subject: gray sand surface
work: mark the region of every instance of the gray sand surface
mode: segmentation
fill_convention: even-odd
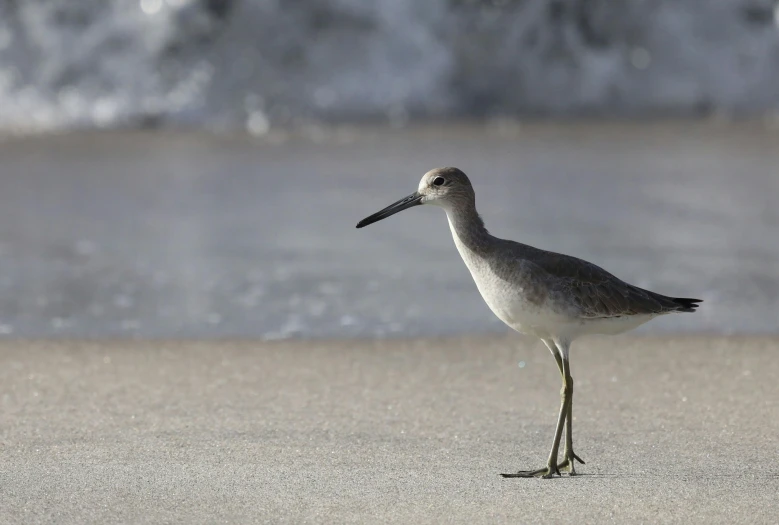
[[[591,338],[577,341],[572,352],[572,372],[576,381],[574,450],[587,462],[575,479],[501,479],[499,472],[542,466],[550,444],[559,400],[559,380],[553,360],[541,343],[513,335],[504,337],[396,341],[254,342],[3,342],[0,346],[0,516],[2,523],[600,523],[777,523],[779,519],[779,342],[776,338],[640,337]]]

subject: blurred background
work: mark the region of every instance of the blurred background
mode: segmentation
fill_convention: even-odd
[[[113,0],[0,0],[0,337],[241,338],[399,337],[508,331],[486,308],[454,247],[444,215],[437,209],[417,208],[362,230],[353,228],[358,220],[414,190],[422,174],[435,166],[456,165],[469,174],[477,190],[477,204],[493,234],[591,260],[620,277],[661,293],[705,299],[697,315],[665,317],[639,329],[645,333],[778,333],[779,314],[779,2],[773,0]]]

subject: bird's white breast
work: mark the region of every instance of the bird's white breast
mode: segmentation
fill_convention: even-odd
[[[491,266],[489,260],[475,253],[463,244],[453,230],[453,235],[457,249],[469,270],[480,293],[485,302],[494,314],[509,327],[521,333],[543,337],[550,337],[552,327],[558,326],[563,320],[560,315],[538,303],[533,301],[534,290],[530,289],[520,280],[507,281],[498,275]]]

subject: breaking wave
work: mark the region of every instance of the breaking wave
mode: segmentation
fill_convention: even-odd
[[[191,126],[219,130],[244,129],[260,135],[272,126],[311,121],[378,119],[400,125],[411,118],[546,115],[694,115],[713,112],[738,114],[774,112],[779,106],[779,13],[776,0],[620,0],[318,0],[0,0],[0,130],[44,131],[91,128]]]

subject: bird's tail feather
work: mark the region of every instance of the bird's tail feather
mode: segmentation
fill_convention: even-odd
[[[672,302],[680,306],[676,311],[683,312],[695,312],[702,300],[698,299],[686,298],[672,298]]]

